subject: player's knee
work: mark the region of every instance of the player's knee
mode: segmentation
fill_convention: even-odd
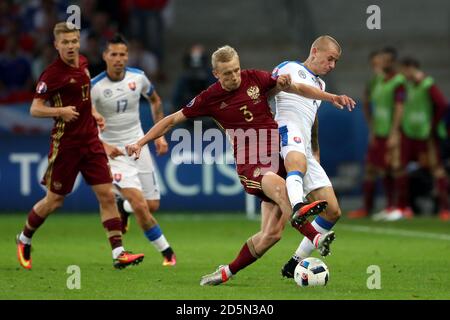
[[[336,222],[340,218],[342,214],[341,210],[339,206],[334,207],[336,208],[330,208],[332,209],[328,212],[327,210],[327,215],[328,217],[331,221]]]
[[[64,197],[62,196],[59,196],[55,197],[50,197],[52,198],[47,197],[46,202],[46,203],[48,210],[50,213],[61,207],[63,207],[62,206],[64,202]]]
[[[159,209],[160,205],[160,201],[158,200],[149,200],[148,202],[147,200],[148,207],[151,213],[153,213],[157,211]]]
[[[100,205],[103,206],[109,205],[115,203],[116,201],[115,197],[112,191],[106,191],[102,192],[97,195]]]
[[[146,200],[131,200],[130,203],[133,210],[133,212],[134,212],[139,215],[145,215],[148,213],[148,209],[147,204],[145,201]]]

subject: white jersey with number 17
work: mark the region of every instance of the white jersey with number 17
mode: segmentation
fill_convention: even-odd
[[[105,118],[106,126],[105,130],[100,135],[102,140],[108,143],[121,147],[133,143],[139,139],[144,135],[141,125],[139,107],[139,102],[141,95],[147,97],[152,95],[154,87],[141,69],[126,67],[123,80],[115,81],[110,79],[105,71],[93,78],[91,82],[91,95],[92,101],[98,111]]]

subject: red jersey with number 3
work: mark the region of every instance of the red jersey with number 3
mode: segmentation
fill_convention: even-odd
[[[261,147],[267,143],[267,147],[269,152],[269,156],[278,152],[278,127],[275,121],[267,100],[267,93],[276,86],[276,77],[273,77],[269,72],[254,70],[243,70],[241,73],[241,84],[238,89],[231,91],[227,91],[223,89],[219,82],[217,82],[198,95],[187,105],[182,110],[183,114],[188,118],[207,116],[214,118],[219,125],[228,133],[233,132],[246,135],[245,144],[243,139],[239,139],[237,134],[231,137],[233,143],[235,159],[245,151],[245,163],[237,161],[238,165],[253,163],[251,155],[262,151]]]
[[[70,66],[64,62],[59,57],[44,70],[39,79],[34,97],[48,101],[51,107],[58,107],[75,106],[79,115],[77,119],[70,122],[65,122],[60,118],[54,118],[55,122],[52,132],[52,138],[53,142],[58,141],[60,146],[67,147],[83,145],[98,139],[98,131],[96,122],[92,115],[92,107],[90,95],[90,80],[87,60],[84,56],[80,55],[78,68]]]

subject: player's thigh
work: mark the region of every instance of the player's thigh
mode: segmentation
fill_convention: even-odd
[[[52,147],[48,157],[48,163],[47,168],[41,183],[47,187],[47,189],[56,194],[65,195],[71,192],[77,176],[80,171],[80,164],[82,160],[82,155],[78,148],[58,148]]]

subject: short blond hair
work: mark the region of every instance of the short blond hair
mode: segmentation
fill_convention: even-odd
[[[212,62],[212,69],[216,69],[218,61],[219,62],[228,62],[232,60],[236,57],[239,59],[238,53],[235,49],[228,45],[226,45],[217,49],[212,55],[211,64]]]
[[[332,37],[328,35],[323,35],[319,37],[312,43],[311,50],[312,48],[316,48],[319,50],[323,50],[327,48],[329,44],[333,45],[338,51],[340,55],[342,52],[342,51],[341,47],[337,41]]]
[[[65,22],[60,22],[55,25],[53,31],[54,38],[56,39],[56,37],[60,34],[64,33],[68,33],[77,32],[79,35],[80,31],[75,24],[68,22],[63,21]]]

